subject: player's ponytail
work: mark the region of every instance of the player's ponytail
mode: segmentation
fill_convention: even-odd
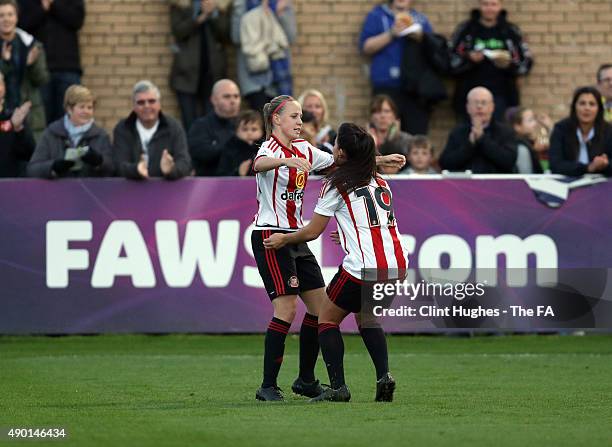
[[[337,188],[341,193],[348,193],[359,187],[368,185],[373,177],[376,175],[376,149],[374,141],[371,135],[364,128],[352,123],[344,123],[339,127],[336,141],[339,148],[341,148],[346,155],[346,161],[328,175],[328,179],[333,187]]]
[[[280,114],[285,107],[285,105],[289,102],[295,101],[295,99],[288,95],[281,95],[274,98],[269,102],[264,105],[263,109],[263,113],[266,136],[266,139],[269,139],[273,131],[273,127],[272,118],[274,114]]]

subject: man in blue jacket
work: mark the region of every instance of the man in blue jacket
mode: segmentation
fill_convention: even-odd
[[[423,38],[423,33],[432,33],[433,29],[427,17],[411,8],[412,0],[391,0],[386,4],[376,6],[367,16],[360,37],[359,44],[361,52],[367,56],[371,56],[370,78],[374,95],[385,94],[393,98],[400,111],[401,125],[402,130],[412,134],[426,134],[429,120],[429,109],[427,105],[422,104],[414,94],[403,91],[401,84],[401,72],[400,68],[407,38],[419,41]]]

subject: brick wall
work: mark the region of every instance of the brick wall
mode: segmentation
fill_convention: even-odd
[[[172,58],[169,48],[172,40],[169,30],[169,7],[166,0],[86,0],[87,20],[80,35],[85,73],[84,82],[98,97],[97,119],[110,131],[119,118],[126,115],[130,109],[130,93],[132,85],[139,79],[148,78],[159,85],[162,91],[164,109],[172,115],[178,116],[175,98],[168,86],[168,75]],[[595,70],[602,61],[612,62],[612,0],[504,0],[510,19],[521,27],[534,53],[536,64],[529,77],[521,81],[523,103],[540,111],[546,111],[555,119],[565,116],[573,87],[593,82]],[[308,87],[318,88],[324,93],[330,105],[332,118],[335,122],[351,120],[366,124],[369,87],[365,69],[366,59],[358,55],[356,48],[358,34],[365,16],[376,2],[368,0],[294,0],[297,12],[299,37],[293,50],[296,93]],[[436,31],[449,37],[456,24],[465,19],[477,0],[414,0],[414,6],[428,15]],[[444,143],[446,134],[454,123],[449,104],[443,103],[437,107],[433,117],[431,135],[438,149]]]

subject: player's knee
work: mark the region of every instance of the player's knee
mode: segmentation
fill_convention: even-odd
[[[279,318],[287,322],[292,322],[295,317],[297,309],[297,299],[292,299],[282,298],[274,301],[274,309],[275,317]]]

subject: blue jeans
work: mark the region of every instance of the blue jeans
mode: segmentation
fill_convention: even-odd
[[[63,104],[65,92],[69,86],[76,84],[80,84],[81,80],[80,73],[72,71],[52,71],[50,74],[50,79],[48,83],[41,87],[41,91],[45,108],[47,123],[48,124],[62,117],[65,112]]]

